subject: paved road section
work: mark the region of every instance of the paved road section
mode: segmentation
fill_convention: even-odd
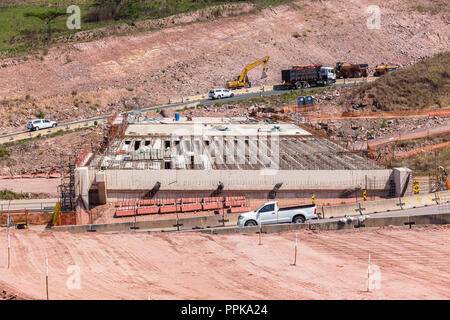
[[[26,209],[32,211],[54,211],[55,206],[58,201],[59,203],[59,198],[51,198],[49,199],[40,199],[18,200],[10,200],[12,201],[4,200],[0,201],[0,211],[17,210],[24,210]]]
[[[110,114],[88,119],[81,120],[60,124],[55,128],[46,129],[32,132],[28,131],[21,131],[0,136],[0,144],[4,143],[17,141],[35,137],[39,135],[43,136],[48,135],[62,129],[65,130],[72,130],[94,126],[96,121],[100,124],[106,122],[108,118],[112,118],[112,114]],[[229,102],[243,100],[263,96],[279,95],[293,90],[273,90],[271,91],[263,91],[252,93],[248,93],[236,95],[233,97],[216,100],[206,99],[202,100],[182,102],[151,107],[140,109],[144,112],[152,110],[181,107],[194,104],[212,105],[218,102]],[[343,87],[360,85],[368,82],[366,81],[358,81],[360,82],[340,83],[340,82],[335,85],[337,87]],[[308,88],[307,90],[311,90],[316,88]]]

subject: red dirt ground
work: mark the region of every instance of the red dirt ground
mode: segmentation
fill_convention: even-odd
[[[409,229],[393,227],[362,231],[347,232],[333,231],[299,231],[299,252],[296,266],[292,267],[295,237],[295,232],[263,235],[262,245],[258,245],[258,235],[228,235],[214,236],[193,232],[176,233],[78,234],[24,230],[11,230],[12,262],[11,269],[7,270],[6,230],[0,231],[0,291],[20,299],[45,299],[45,257],[49,258],[49,299],[148,299],[211,299],[450,299],[450,249],[447,242],[450,236],[450,226],[434,227]],[[366,293],[367,261],[370,251],[372,264],[380,267],[380,288]],[[70,275],[66,269],[72,265],[77,265],[81,270],[80,289],[68,289],[66,284]]]

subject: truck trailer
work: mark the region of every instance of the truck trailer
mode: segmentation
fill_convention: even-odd
[[[290,69],[286,70],[282,70],[282,80],[285,87],[298,89],[301,88],[307,88],[311,86],[325,86],[336,83],[336,77],[335,73],[334,68],[330,67],[323,67],[322,65],[314,64],[316,65],[302,66],[295,66]]]

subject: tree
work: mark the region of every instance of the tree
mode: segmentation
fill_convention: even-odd
[[[47,33],[47,43],[50,43],[52,30],[51,29],[51,22],[55,20],[57,18],[68,14],[64,11],[60,11],[55,9],[50,9],[49,11],[43,12],[32,11],[24,13],[24,17],[34,17],[39,19],[46,25]]]

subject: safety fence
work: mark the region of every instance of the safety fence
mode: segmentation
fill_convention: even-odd
[[[89,148],[84,149],[80,155],[79,156],[75,163],[77,167],[78,166],[85,166],[87,161],[89,160],[89,156],[91,156],[92,155],[90,146]]]
[[[441,195],[438,207],[438,212],[441,214],[450,213],[450,191],[449,193]]]
[[[28,210],[8,210],[0,212],[0,227],[16,227],[21,224],[28,225],[43,225],[47,224],[51,221],[53,214],[49,212],[32,212]]]
[[[245,196],[229,196],[225,197],[207,197],[185,198],[152,199],[148,199],[127,201],[120,201],[115,203],[115,217],[126,217],[138,215],[158,214],[179,213],[194,212],[216,210],[226,210],[227,213],[236,213],[245,212],[250,210],[247,200]]]

